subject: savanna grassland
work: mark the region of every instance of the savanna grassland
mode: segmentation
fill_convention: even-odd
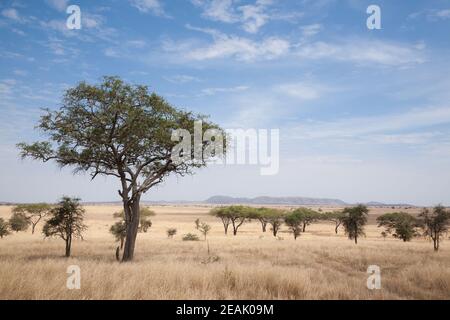
[[[258,221],[243,224],[236,236],[225,236],[220,220],[208,215],[209,206],[158,206],[150,208],[158,214],[152,218],[153,224],[148,233],[139,233],[134,261],[130,263],[120,263],[115,260],[115,251],[117,244],[108,230],[115,221],[111,213],[121,210],[119,206],[86,206],[86,223],[89,227],[84,236],[84,241],[78,240],[73,243],[71,259],[64,258],[64,242],[59,239],[44,239],[40,232],[41,223],[33,236],[30,231],[16,233],[0,240],[0,299],[450,299],[450,241],[446,235],[439,252],[433,252],[432,243],[425,239],[419,238],[407,243],[389,237],[384,240],[380,235],[381,229],[376,227],[375,219],[378,214],[393,211],[389,208],[371,208],[369,223],[366,227],[366,237],[360,239],[358,245],[347,239],[342,230],[335,236],[333,223],[320,222],[312,225],[295,241],[283,226],[278,238],[274,238],[269,231],[263,234]],[[189,232],[196,233],[194,222],[197,217],[213,226],[207,241],[190,241],[182,241],[182,235]],[[368,265],[378,265],[381,269],[382,289],[369,291],[366,286]],[[68,290],[66,286],[68,265],[79,265],[81,269],[81,290]],[[0,206],[0,217],[7,218],[11,215],[11,207]],[[172,240],[167,237],[166,229],[176,227],[177,233]]]

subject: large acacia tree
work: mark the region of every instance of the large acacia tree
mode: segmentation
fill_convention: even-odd
[[[100,175],[118,177],[121,185],[119,192],[123,204],[127,229],[122,261],[129,261],[133,259],[135,245],[140,219],[140,201],[143,194],[156,185],[160,183],[170,174],[186,175],[192,173],[192,169],[207,165],[205,157],[198,158],[198,154],[211,146],[211,141],[200,141],[200,150],[196,147],[185,150],[175,147],[180,143],[171,137],[175,129],[183,129],[192,133],[195,121],[202,121],[202,134],[209,129],[223,131],[216,125],[208,121],[205,117],[175,108],[158,95],[150,92],[146,86],[128,84],[116,77],[105,77],[100,85],[90,85],[84,82],[66,91],[60,109],[56,111],[46,110],[46,114],[41,117],[38,127],[48,136],[48,140],[31,144],[20,143],[21,156],[33,158],[46,162],[54,159],[61,167],[72,166],[75,172],[83,171],[91,174],[92,179]],[[174,161],[173,156],[176,152],[179,156],[196,155],[196,161]]]

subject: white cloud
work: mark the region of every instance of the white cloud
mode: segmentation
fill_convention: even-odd
[[[320,32],[321,28],[322,30],[322,25],[320,24],[312,24],[311,25],[301,26],[302,34],[304,37],[310,37],[315,35]]]
[[[237,86],[235,87],[224,87],[208,88],[202,89],[200,95],[213,95],[219,93],[231,93],[244,91],[250,88],[247,86]]]
[[[159,0],[130,0],[131,5],[136,8],[142,13],[146,13],[150,12],[156,15],[161,16],[165,15],[163,8]]]
[[[28,75],[28,72],[24,70],[18,69],[16,69],[12,72],[16,75],[20,76],[24,76]]]
[[[175,83],[179,83],[179,84],[191,82],[199,82],[200,80],[199,78],[187,75],[176,75],[172,76],[164,77],[164,79],[170,82]]]
[[[67,0],[46,0],[46,1],[50,6],[59,11],[65,11],[69,5],[69,1]]]
[[[213,37],[213,42],[207,45],[195,43],[188,41],[184,41],[177,43],[166,41],[163,46],[164,50],[178,53],[183,58],[189,60],[195,60],[200,61],[212,59],[227,58],[234,58],[241,61],[253,61],[261,59],[266,60],[272,59],[286,54],[289,50],[290,45],[288,41],[277,37],[270,37],[266,38],[261,41],[254,41],[247,38],[224,34],[212,29],[206,29],[196,28],[188,26],[191,29],[207,33]]]
[[[421,45],[408,45],[378,40],[367,41],[365,40],[353,40],[349,41],[337,43],[316,42],[300,45],[296,53],[299,57],[307,59],[332,59],[342,61],[347,61],[365,65],[371,64],[400,67],[405,67],[425,62],[424,53],[422,52],[424,48],[423,44]]]
[[[275,2],[272,0],[256,0],[253,4],[239,5],[242,2],[234,0],[191,0],[192,3],[197,6],[203,8],[202,16],[208,19],[225,23],[240,23],[242,29],[249,33],[257,33],[261,27],[271,20],[291,20],[295,16],[297,19],[299,15],[287,14],[281,14],[277,12],[270,11],[269,8]]]
[[[4,17],[8,18],[17,22],[22,22],[24,21],[22,17],[21,18],[17,10],[12,8],[7,8],[9,9],[3,9],[1,13]]]
[[[445,10],[440,10],[433,13],[433,16],[437,18],[446,19],[450,19],[450,9],[443,9]]]
[[[279,85],[275,87],[275,91],[282,93],[288,96],[303,100],[314,100],[319,98],[324,88],[316,85],[312,85],[307,83],[300,82],[298,83],[288,83]]]

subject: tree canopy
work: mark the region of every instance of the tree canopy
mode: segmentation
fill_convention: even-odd
[[[379,227],[385,227],[387,233],[392,234],[393,237],[401,239],[405,242],[410,241],[414,237],[418,235],[418,233],[416,229],[419,225],[417,220],[411,215],[407,213],[403,212],[394,212],[392,213],[387,213],[378,217],[377,220]]]

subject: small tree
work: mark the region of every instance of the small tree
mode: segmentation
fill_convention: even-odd
[[[199,218],[198,218],[194,221],[195,225],[195,229],[198,230],[199,230],[200,226],[201,223]]]
[[[354,239],[356,245],[359,236],[365,235],[364,230],[364,226],[367,222],[368,213],[369,211],[367,207],[363,205],[359,205],[355,207],[345,208],[343,211],[345,215],[342,222],[349,239]]]
[[[276,237],[279,230],[284,221],[285,217],[285,212],[281,210],[273,209],[267,209],[267,210],[265,214],[265,218],[267,222],[271,227],[272,232],[274,237]]]
[[[3,237],[8,236],[10,234],[9,227],[8,223],[2,218],[0,218],[0,238],[3,239]]]
[[[231,221],[230,216],[228,212],[228,208],[226,207],[221,207],[219,208],[215,208],[211,210],[209,214],[218,218],[220,218],[224,227],[224,231],[225,235],[227,235],[229,224],[230,226]]]
[[[258,220],[261,224],[262,232],[266,232],[267,222],[268,224],[267,218],[269,214],[270,216],[271,209],[263,207],[261,208],[251,208],[251,209],[249,213],[249,218]]]
[[[17,206],[13,208],[13,213],[22,214],[27,218],[32,227],[32,234],[34,234],[36,226],[50,211],[52,207],[46,203],[39,203],[35,204],[22,204]]]
[[[204,222],[201,222],[199,225],[198,230],[203,234],[205,241],[207,236],[207,235],[211,229],[211,226]]]
[[[338,211],[334,212],[329,212],[325,213],[324,217],[323,217],[324,219],[335,223],[335,234],[338,234],[338,229],[341,225],[344,217],[346,215],[341,211]]]
[[[233,235],[236,236],[238,231],[239,227],[243,225],[244,222],[251,218],[252,208],[247,207],[239,205],[237,206],[232,206],[216,208],[211,211],[211,214],[215,216],[220,218],[224,224],[225,234],[227,234],[227,230],[230,222],[233,228]]]
[[[110,229],[110,233],[115,237],[116,241],[120,241],[120,249],[123,249],[123,247],[126,235],[126,228],[125,221],[119,221],[112,225]]]
[[[302,232],[306,232],[306,226],[316,221],[320,218],[320,214],[317,212],[313,210],[306,208],[301,207],[303,208],[298,208],[293,211],[298,213],[298,217],[301,217],[302,223]]]
[[[65,256],[70,258],[72,241],[75,238],[82,238],[82,232],[86,230],[87,226],[83,223],[85,211],[80,204],[80,199],[76,198],[63,197],[57,206],[50,211],[51,217],[45,224],[43,228],[43,233],[46,237],[50,237],[54,236],[59,237],[65,241]]]
[[[167,231],[168,238],[173,238],[173,236],[177,233],[177,229],[175,228],[169,228]]]
[[[410,241],[414,237],[418,235],[416,228],[418,227],[418,223],[416,219],[408,213],[402,212],[395,212],[393,213],[387,213],[377,218],[378,227],[385,227],[388,234],[392,234],[393,237],[401,239],[405,242]]]
[[[302,230],[302,225],[303,223],[301,214],[297,212],[290,212],[285,218],[285,223],[293,234],[295,241],[299,235],[300,237],[300,234]]]
[[[22,231],[26,231],[30,225],[30,221],[27,216],[23,213],[18,212],[14,212],[10,219],[9,220],[9,225],[11,230],[17,232]]]
[[[387,236],[387,232],[386,231],[382,231],[381,234],[381,235],[383,238],[384,241]]]
[[[419,215],[420,223],[425,235],[433,240],[434,247],[434,251],[438,251],[440,243],[441,236],[448,232],[448,230],[450,223],[450,212],[446,210],[442,205],[438,205],[431,211],[425,208]]]

